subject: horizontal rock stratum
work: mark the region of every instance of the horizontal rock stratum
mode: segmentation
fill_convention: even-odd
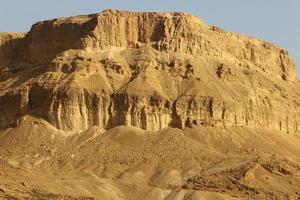
[[[59,129],[68,130],[82,130],[95,125],[108,129],[120,125],[129,125],[148,130],[158,130],[168,127],[184,128],[199,125],[228,127],[233,125],[255,127],[261,127],[288,132],[297,132],[299,124],[300,86],[296,76],[295,65],[286,51],[270,43],[235,33],[226,32],[218,27],[207,25],[199,19],[191,15],[183,13],[143,13],[112,10],[106,10],[97,14],[56,19],[35,23],[28,33],[0,33],[0,128],[5,128],[17,123],[20,116],[27,115],[43,118]]]

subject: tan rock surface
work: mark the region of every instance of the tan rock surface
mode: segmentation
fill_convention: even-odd
[[[13,197],[35,199],[139,199],[143,197],[150,199],[241,199],[249,198],[270,199],[297,199],[300,195],[299,125],[300,88],[295,65],[286,51],[273,44],[235,33],[229,33],[217,27],[207,25],[199,19],[186,13],[143,13],[112,10],[106,10],[97,14],[56,19],[35,23],[28,33],[0,33],[0,198],[9,199]]]
[[[1,106],[1,127],[5,127],[22,115],[29,113],[36,116],[42,117],[58,128],[65,130],[83,130],[94,125],[109,128],[118,125],[132,125],[148,130],[158,130],[168,126],[182,128],[199,124],[218,126],[229,126],[234,125],[257,126],[288,132],[297,132],[299,121],[298,117],[299,111],[298,81],[296,78],[295,65],[286,52],[272,44],[238,34],[225,32],[215,27],[210,27],[191,15],[182,13],[136,13],[113,10],[108,10],[98,14],[57,19],[36,23],[27,34],[1,34],[1,51],[11,50],[6,54],[1,53],[9,62],[0,62],[1,74],[0,96]]]

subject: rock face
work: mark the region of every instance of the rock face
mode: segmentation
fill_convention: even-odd
[[[256,126],[288,132],[298,132],[300,123],[299,115],[300,96],[299,83],[296,77],[295,65],[286,51],[270,43],[238,34],[226,32],[219,28],[207,25],[197,18],[186,13],[141,13],[113,10],[106,10],[98,14],[57,19],[36,23],[28,33],[0,33],[0,129],[16,124],[20,116],[28,114],[45,119],[58,128],[65,130],[82,130],[95,125],[108,129],[118,125],[130,125],[149,130],[157,130],[167,127],[185,128],[201,124],[209,126]]]

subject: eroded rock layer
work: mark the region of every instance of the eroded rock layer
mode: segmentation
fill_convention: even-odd
[[[18,123],[18,117],[28,114],[44,118],[56,127],[65,130],[82,130],[95,125],[105,128],[111,128],[118,125],[130,125],[149,130],[157,130],[167,127],[185,128],[201,124],[209,126],[256,126],[288,132],[297,132],[300,121],[299,116],[300,92],[294,64],[286,51],[270,43],[238,34],[226,32],[219,28],[207,25],[197,18],[186,13],[140,13],[112,10],[107,10],[97,14],[57,19],[35,23],[28,33],[0,33],[0,127],[4,128]]]

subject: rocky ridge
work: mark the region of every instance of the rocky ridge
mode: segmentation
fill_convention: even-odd
[[[235,125],[253,127],[261,127],[288,132],[298,132],[300,96],[299,83],[296,77],[295,65],[286,51],[270,43],[235,33],[229,33],[217,27],[207,25],[199,19],[186,13],[142,13],[112,10],[106,10],[97,14],[56,19],[35,23],[28,33],[0,33],[0,128],[19,124],[19,118],[27,114],[43,118],[59,129],[76,131],[85,129],[94,125],[107,129],[120,125],[129,125],[148,130],[158,130],[168,127],[182,128],[200,125],[226,127]]]

